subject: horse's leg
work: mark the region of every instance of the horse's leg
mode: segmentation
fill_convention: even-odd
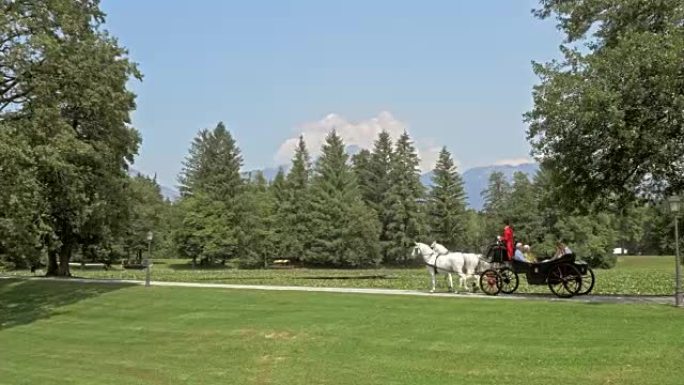
[[[467,284],[469,278],[474,277],[474,275],[472,274],[466,274],[466,283]],[[467,287],[466,290],[470,291],[468,292],[473,292],[472,287],[473,286],[469,287],[468,286],[469,285],[466,285]]]
[[[467,290],[466,283],[467,277],[468,276],[463,273],[459,273],[460,281],[460,285],[463,289],[464,291]]]
[[[431,288],[430,293],[434,293],[435,292],[436,282],[436,278],[435,273],[433,269],[428,268],[431,278]]]
[[[455,292],[453,282],[452,275],[451,273],[447,273],[447,274],[449,289],[450,292]]]

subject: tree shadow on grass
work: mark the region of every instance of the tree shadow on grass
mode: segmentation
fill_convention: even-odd
[[[17,326],[29,324],[35,321],[48,318],[58,313],[59,308],[90,298],[131,286],[124,284],[86,284],[71,282],[67,282],[13,279],[0,279],[0,331]]]

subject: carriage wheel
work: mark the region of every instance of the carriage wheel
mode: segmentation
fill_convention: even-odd
[[[547,282],[550,290],[557,296],[561,298],[569,298],[577,294],[581,288],[582,284],[582,279],[581,274],[577,268],[573,265],[565,263],[561,263],[551,268],[547,277]]]
[[[581,276],[581,285],[580,289],[577,293],[577,295],[588,295],[593,289],[595,282],[595,276],[592,269],[588,265],[586,273]]]
[[[500,281],[500,276],[497,271],[492,269],[488,269],[480,275],[480,287],[482,291],[488,295],[498,295],[501,290]]]
[[[510,294],[514,293],[517,289],[519,284],[519,278],[517,274],[511,268],[504,267],[499,271],[500,279],[500,291],[506,294]]]

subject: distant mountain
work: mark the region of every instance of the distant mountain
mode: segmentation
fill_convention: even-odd
[[[526,173],[531,179],[535,176],[539,168],[537,163],[526,163],[518,165],[496,165],[470,168],[461,174],[464,182],[464,187],[467,197],[467,203],[469,207],[479,211],[483,208],[484,202],[481,194],[488,186],[489,177],[494,171],[502,172],[509,181],[512,181],[514,173],[519,171]],[[432,171],[421,175],[421,182],[427,187],[432,187]]]
[[[178,190],[174,188],[162,185],[160,185],[160,188],[162,196],[166,199],[172,202],[176,201],[180,198],[180,194]]]
[[[482,167],[477,167],[466,170],[462,175],[468,200],[469,207],[478,210],[482,210],[484,202],[481,194],[488,186],[489,177],[494,171],[502,172],[509,181],[512,181],[514,173],[519,171],[527,174],[530,178],[534,177],[539,169],[538,163],[527,163],[514,166],[512,165],[498,165]]]

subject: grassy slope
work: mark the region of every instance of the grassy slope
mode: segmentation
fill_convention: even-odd
[[[341,287],[367,287],[409,289],[428,289],[429,279],[425,268],[399,269],[335,270],[329,269],[241,270],[219,267],[208,269],[194,269],[184,260],[156,260],[152,275],[153,280],[199,282],[286,285]],[[668,295],[674,292],[674,264],[673,257],[631,256],[620,257],[617,267],[613,269],[596,271],[597,281],[594,292],[598,294],[661,294]],[[75,276],[95,278],[144,279],[144,271],[122,270],[117,265],[113,270],[105,271],[100,268],[86,269],[73,268],[72,272]],[[534,292],[549,293],[548,287],[529,287],[523,277],[519,292]],[[31,275],[26,271],[8,272],[17,275]],[[445,280],[440,277],[439,284],[442,289],[446,288]]]
[[[341,294],[252,292],[206,289],[121,287],[48,282],[0,280],[0,384],[359,384],[539,384],[560,383],[681,384],[679,371],[684,353],[684,311],[664,306],[620,305],[514,301],[490,301],[345,295]]]

